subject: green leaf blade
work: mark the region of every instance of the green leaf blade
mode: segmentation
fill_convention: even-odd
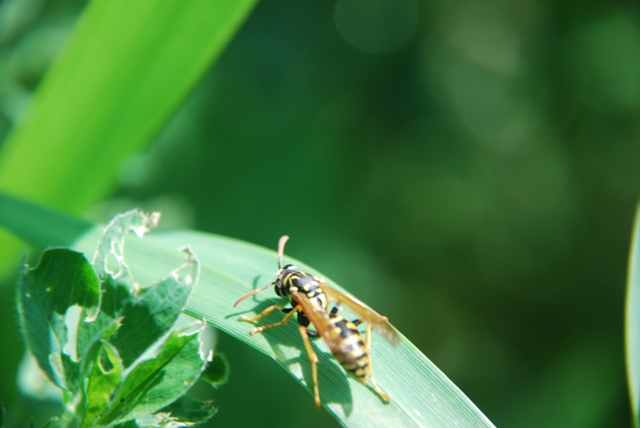
[[[145,0],[141,1],[113,0],[91,0],[83,11],[62,52],[43,80],[23,120],[16,125],[0,146],[0,190],[72,214],[81,213],[101,199],[113,188],[122,161],[152,141],[211,64],[222,51],[258,0],[205,0],[183,1]],[[18,261],[22,244],[0,230],[0,273]],[[48,234],[38,235],[25,230],[31,239],[51,244]]]
[[[175,262],[177,246],[188,244],[201,263],[200,279],[186,307],[186,313],[198,318],[204,318],[209,323],[272,358],[312,393],[310,364],[297,329],[293,324],[275,329],[250,337],[248,332],[253,325],[237,321],[240,315],[257,313],[273,303],[285,303],[281,299],[267,291],[242,303],[242,307],[233,308],[233,303],[242,295],[255,287],[272,281],[277,270],[277,255],[274,251],[233,239],[191,231],[150,233],[144,240],[134,239],[127,242],[126,257],[132,267],[137,266],[136,278],[147,278]],[[405,338],[401,336],[401,345],[396,349],[374,332],[372,339],[372,355],[375,376],[380,387],[392,396],[392,402],[385,406],[371,388],[346,375],[321,341],[314,342],[320,361],[318,368],[320,393],[323,404],[342,424],[352,426],[366,426],[493,427],[491,423],[461,391],[415,347]],[[294,263],[304,271],[319,274],[315,270],[286,256],[285,263]],[[93,239],[88,235],[76,244],[77,249],[87,248]],[[321,274],[335,289],[344,290]]]
[[[25,241],[35,247],[42,248],[50,246],[69,246],[80,236],[92,228],[94,224],[67,216],[21,199],[0,192],[0,225],[11,231]]]
[[[627,374],[633,419],[635,427],[640,427],[640,205],[636,211],[635,221],[632,236],[628,271],[626,305],[625,329],[627,370]]]
[[[34,104],[25,121],[14,129],[3,146],[0,158],[0,189],[69,212],[78,212],[86,208],[111,188],[121,160],[151,140],[220,52],[254,5],[255,0],[239,0],[172,2],[157,0],[134,2],[122,0],[94,0],[88,4],[61,55],[39,88]],[[73,192],[66,191],[71,184],[74,188]]]

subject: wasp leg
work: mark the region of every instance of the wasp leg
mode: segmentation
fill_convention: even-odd
[[[330,315],[336,315],[339,310],[341,309],[341,305],[339,303],[335,305],[330,312]]]
[[[316,407],[320,410],[321,404],[318,385],[317,374],[317,367],[318,359],[316,354],[312,348],[308,335],[311,332],[305,327],[300,325],[299,330],[301,335],[307,352],[311,363],[312,371],[312,375],[314,387],[314,396]]]
[[[249,334],[252,335],[259,333],[272,328],[287,324],[291,317],[297,312],[301,309],[300,306],[297,306],[290,311],[289,311],[285,317],[281,321],[271,324],[254,328],[249,331]],[[268,314],[277,308],[281,310],[284,309],[278,305],[274,305],[264,310],[264,311],[257,316],[252,318],[241,318],[242,321],[252,322]]]
[[[383,392],[376,382],[373,375],[371,355],[370,347],[371,339],[370,341],[371,335],[371,327],[370,323],[367,323],[366,334],[366,339],[365,346],[368,357],[369,356],[368,373],[371,380],[372,385],[374,389],[378,394],[378,395],[386,401],[389,402],[391,401],[391,397],[387,394]]]
[[[289,312],[291,309],[288,310],[279,305],[272,305],[264,310],[259,314],[254,317],[248,317],[244,315],[241,315],[239,319],[243,321],[249,322],[251,323],[256,321],[261,318],[270,314],[273,310],[277,309],[284,312]]]
[[[362,320],[360,319],[356,319],[352,321],[353,324],[357,326],[361,324],[362,322]]]

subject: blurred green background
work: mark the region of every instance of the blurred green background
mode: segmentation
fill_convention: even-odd
[[[623,352],[623,306],[628,247],[635,204],[640,193],[640,11],[637,3],[437,0],[347,0],[312,2],[263,0],[230,44],[151,147],[123,162],[112,195],[86,212],[84,217],[99,222],[134,206],[163,211],[162,228],[191,228],[231,236],[274,249],[281,234],[291,235],[286,252],[323,272],[384,315],[460,387],[498,427],[627,427],[630,421]],[[6,0],[0,3],[0,138],[4,137],[21,116],[35,88],[60,49],[84,4],[80,1]],[[230,359],[230,384],[210,393],[221,407],[211,426],[336,426],[324,411],[315,411],[312,398],[273,362],[221,333],[217,349]],[[14,308],[12,278],[0,289],[1,396],[10,426],[22,426],[26,418],[48,408],[20,395],[14,379],[23,353]]]

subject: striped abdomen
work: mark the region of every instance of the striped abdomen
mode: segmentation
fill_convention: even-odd
[[[345,320],[341,315],[332,315],[330,322],[331,324],[330,333],[331,337],[340,341],[340,346],[332,349],[334,355],[343,368],[362,382],[366,382],[369,359],[362,336],[353,322]]]

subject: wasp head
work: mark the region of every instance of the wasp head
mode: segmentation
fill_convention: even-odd
[[[287,279],[293,274],[302,272],[295,266],[291,265],[287,265],[282,268],[278,270],[276,279],[273,284],[276,286],[275,291],[278,296],[285,297],[291,295],[290,288],[291,281]]]

